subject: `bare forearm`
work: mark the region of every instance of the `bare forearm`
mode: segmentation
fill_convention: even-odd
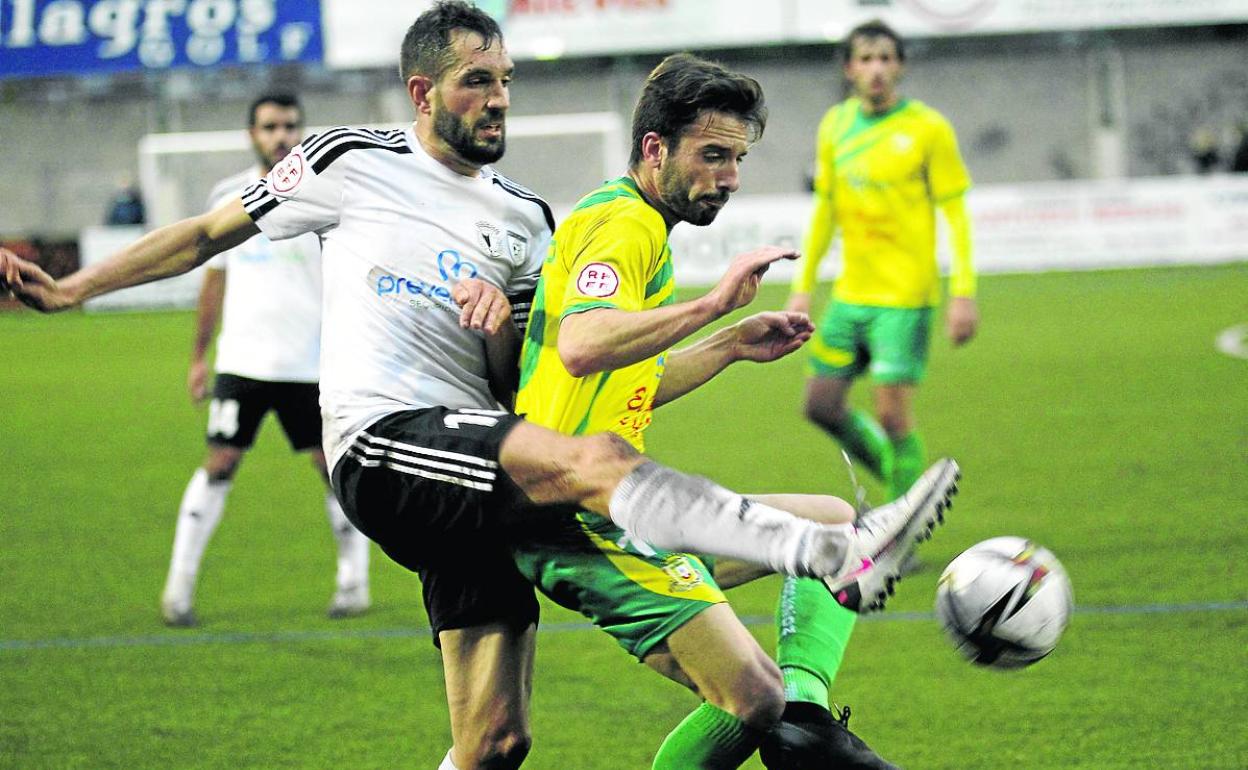
[[[202,361],[205,357],[219,322],[224,294],[225,277],[223,271],[209,269],[205,274],[203,284],[198,298],[195,334],[193,344],[192,361]]]
[[[717,318],[713,304],[704,298],[645,311],[626,311],[604,308],[578,313],[563,319],[559,330],[558,349],[564,365],[573,376],[582,377],[598,372],[625,367],[660,354]]]
[[[672,401],[701,386],[734,362],[744,360],[759,362],[775,361],[794,352],[809,340],[814,328],[805,313],[788,311],[765,311],[743,319],[688,348],[674,352],[669,355],[663,378],[654,400],[656,406]]]
[[[216,254],[242,243],[259,231],[243,209],[240,200],[212,212],[165,226],[153,231],[103,262],[77,272],[60,282],[60,287],[75,304],[104,293],[185,273],[203,263]]]
[[[509,318],[496,334],[486,336],[485,341],[489,386],[492,394],[506,409],[512,409],[514,402],[514,395],[518,386],[518,366],[522,340],[514,323]]]
[[[654,399],[654,408],[669,403],[705,384],[736,360],[733,354],[734,348],[731,328],[723,329],[691,346],[671,352],[668,357],[662,380]]]

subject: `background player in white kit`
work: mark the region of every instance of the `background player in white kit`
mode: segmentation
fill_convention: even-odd
[[[872,510],[858,525],[818,525],[648,460],[617,435],[565,436],[498,409],[508,383],[491,375],[517,375],[520,333],[511,316],[535,284],[553,224],[546,204],[486,166],[503,155],[512,66],[496,21],[467,3],[442,0],[420,15],[403,40],[401,74],[418,117],[414,126],[397,132],[341,127],[310,138],[239,198],[208,213],[154,231],[106,260],[56,282],[38,267],[0,248],[0,288],[45,313],[66,309],[102,293],[187,271],[261,231],[277,239],[313,231],[322,237],[325,284],[321,401],[335,490],[353,522],[397,562],[420,573],[435,640],[441,647],[454,744],[442,767],[475,770],[519,767],[530,745],[528,718],[537,617],[533,588],[516,570],[507,544],[513,531],[528,529],[534,519],[583,509],[598,513],[656,547],[741,558],[789,575],[821,576],[839,602],[862,612],[882,606],[897,575],[896,565],[934,525],[956,487],[957,465],[941,462],[901,500]],[[752,301],[767,265],[797,253],[773,247],[734,263],[702,303],[716,319]]]
[[[200,402],[207,396],[209,384],[207,352],[220,319],[207,434],[208,454],[189,482],[181,502],[169,571],[160,610],[167,625],[190,626],[197,624],[192,602],[204,549],[220,521],[233,478],[265,415],[274,411],[294,451],[307,454],[328,488],[328,470],[322,448],[318,393],[321,311],[321,249],[318,237],[311,233],[283,241],[271,241],[261,233],[207,263],[199,298],[196,331],[187,384],[193,401]],[[251,183],[267,174],[302,140],[303,114],[296,97],[285,94],[265,94],[254,101],[249,111],[249,134],[258,164],[218,183],[209,197],[209,210],[238,197]],[[369,608],[368,541],[347,519],[331,490],[326,489],[325,506],[337,545],[336,590],[329,606],[329,617],[348,617]]]

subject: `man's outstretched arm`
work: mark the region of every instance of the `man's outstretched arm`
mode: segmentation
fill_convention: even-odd
[[[235,199],[210,212],[156,229],[102,262],[78,271],[58,281],[52,279],[36,266],[8,252],[0,252],[0,291],[11,291],[20,301],[42,312],[54,312],[77,306],[88,299],[120,289],[184,273],[200,265],[216,254],[239,245],[260,231],[243,208],[242,199]]]
[[[738,361],[768,362],[777,360],[799,349],[812,335],[814,328],[805,314],[785,311],[755,314],[720,330],[691,346],[668,353],[665,371],[655,396],[653,406],[657,408],[682,396],[706,383],[729,365]]]
[[[773,246],[766,246],[737,256],[714,288],[705,295],[694,300],[645,310],[623,310],[612,308],[597,308],[565,317],[560,323],[557,347],[564,366],[574,377],[584,377],[598,372],[621,368],[657,355],[714,321],[753,301],[763,276],[771,264],[783,259],[796,259],[797,251]]]

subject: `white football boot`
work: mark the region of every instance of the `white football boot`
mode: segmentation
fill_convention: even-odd
[[[178,573],[169,576],[161,598],[160,606],[162,618],[165,624],[170,627],[181,628],[193,628],[199,624],[193,608],[193,599],[195,587],[195,577]]]
[[[824,577],[823,581],[838,603],[854,612],[867,613],[882,609],[901,576],[904,563],[920,542],[929,538],[934,527],[943,520],[943,512],[951,506],[951,499],[957,493],[960,471],[956,462],[947,458],[936,462],[898,499],[865,513],[857,521],[844,566],[837,574]]]
[[[367,583],[338,588],[334,595],[327,611],[328,617],[332,619],[342,619],[358,616],[366,612],[371,606],[370,592]]]

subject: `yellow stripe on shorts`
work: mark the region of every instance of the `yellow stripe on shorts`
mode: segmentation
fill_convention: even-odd
[[[699,567],[705,569],[701,561],[691,554],[675,553],[656,554],[651,562],[645,557],[629,552],[616,543],[606,539],[581,522],[582,529],[588,538],[613,565],[627,578],[649,592],[674,598],[716,603],[723,602],[727,599],[718,587],[703,580]],[[662,565],[655,563],[662,558]]]
[[[816,335],[809,343],[811,357],[823,365],[835,367],[842,367],[852,364],[856,358],[854,352],[831,347]]]

